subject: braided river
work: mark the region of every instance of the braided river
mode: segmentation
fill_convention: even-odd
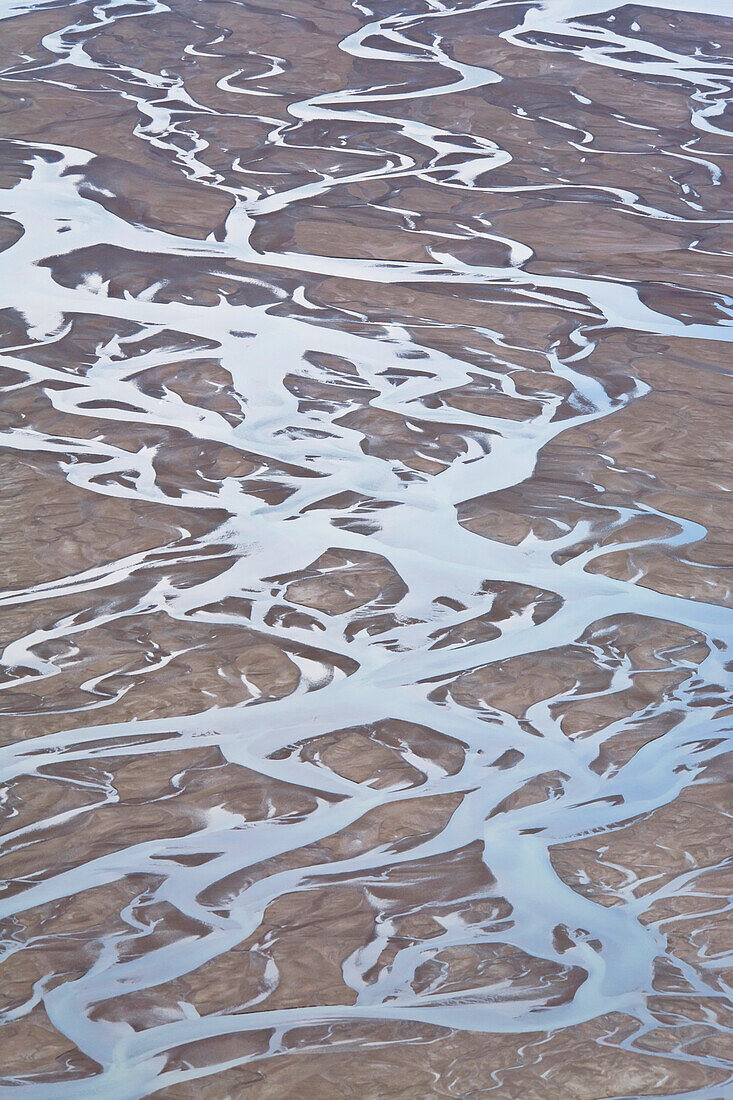
[[[733,1096],[733,756],[733,474],[733,1],[720,0],[256,0],[0,0],[0,998],[0,1095],[22,1100],[425,1100],[430,1097],[509,1100],[724,1100]]]

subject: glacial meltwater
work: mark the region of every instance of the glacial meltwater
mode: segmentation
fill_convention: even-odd
[[[733,709],[733,0],[133,0],[0,0],[0,808],[3,820],[0,907],[0,1097],[22,1100],[724,1100],[733,1098],[733,799],[730,792]]]

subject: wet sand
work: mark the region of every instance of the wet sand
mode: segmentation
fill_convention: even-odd
[[[720,0],[668,0],[611,7],[601,0],[278,1],[274,6],[236,0],[0,0],[0,747],[3,887],[0,896],[0,1094],[39,1100],[360,1100],[494,1097],[498,1100],[723,1100],[733,1094],[731,878],[731,480],[733,15]]]

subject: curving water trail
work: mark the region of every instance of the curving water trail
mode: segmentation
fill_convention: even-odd
[[[0,894],[2,1095],[54,1098],[385,1097],[456,1097],[721,1099],[733,1093],[730,891],[731,570],[729,553],[733,212],[729,188],[733,107],[733,6],[722,0],[660,0],[615,6],[606,0],[280,0],[270,7],[251,0],[0,0],[0,331],[2,551],[0,677],[3,890]]]

